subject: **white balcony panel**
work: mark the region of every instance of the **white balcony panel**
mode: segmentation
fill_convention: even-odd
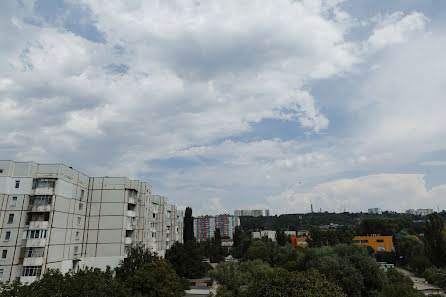
[[[128,203],[131,204],[136,204],[135,199],[136,198],[130,197],[128,199]]]
[[[26,242],[26,247],[45,247],[47,242],[47,241],[46,237],[45,239],[27,239]]]
[[[37,229],[48,229],[49,227],[49,222],[47,221],[30,221],[28,229],[32,230]]]
[[[127,216],[130,217],[136,217],[136,212],[131,210],[127,210]]]
[[[43,259],[43,257],[29,257],[25,258],[24,258],[23,262],[23,266],[42,266],[44,262]]]
[[[126,246],[128,244],[132,244],[132,238],[131,237],[127,237],[126,236],[125,241]]]
[[[35,281],[37,277],[38,276],[21,276],[20,279],[21,283],[31,283]]]
[[[54,195],[54,188],[50,187],[48,188],[38,188],[34,189],[34,195]]]
[[[50,212],[51,210],[51,205],[49,204],[47,205],[29,205],[28,207],[28,211],[37,212]]]

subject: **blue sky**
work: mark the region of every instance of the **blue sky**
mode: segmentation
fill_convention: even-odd
[[[410,208],[446,208],[446,134],[445,99],[446,3],[438,1],[395,0],[391,1],[279,0],[273,2],[243,1],[166,1],[20,0],[0,3],[0,111],[2,115],[0,149],[2,159],[43,162],[62,162],[93,176],[127,176],[144,180],[152,184],[154,193],[165,195],[175,204],[192,206],[196,214],[230,212],[238,208],[269,208],[274,213],[308,212],[312,203],[316,209],[332,211],[363,211],[370,207],[401,211]]]

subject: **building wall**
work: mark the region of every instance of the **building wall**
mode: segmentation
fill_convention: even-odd
[[[375,252],[380,251],[390,252],[393,248],[393,243],[392,236],[355,236],[352,241],[356,244],[364,246],[368,246],[372,247],[375,251]]]
[[[64,273],[74,268],[86,266],[103,268],[108,265],[114,268],[126,255],[126,250],[131,244],[141,243],[163,257],[166,247],[172,245],[175,240],[182,241],[182,212],[176,210],[176,206],[168,206],[173,219],[167,222],[166,197],[152,195],[150,185],[140,181],[119,177],[89,177],[63,164],[40,164],[29,162],[0,161],[0,251],[6,256],[0,259],[0,269],[1,281],[8,281],[20,276],[22,281],[30,282],[34,280],[38,274],[49,268],[59,269]],[[167,223],[173,228],[175,237],[166,238]],[[151,230],[158,236],[152,238]],[[155,212],[154,205],[158,205]]]

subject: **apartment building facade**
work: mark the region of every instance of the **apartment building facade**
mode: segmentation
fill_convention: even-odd
[[[227,214],[221,214],[223,215],[211,216],[201,216],[194,218],[194,235],[197,241],[204,241],[213,238],[217,227],[220,231],[220,235],[224,238],[233,238],[233,233],[234,229],[237,225],[237,221],[235,217]]]
[[[177,210],[175,206],[166,204],[166,198],[160,199],[152,194],[150,185],[144,182],[120,177],[89,177],[68,166],[61,164],[40,164],[29,162],[0,161],[0,249],[2,253],[0,260],[0,281],[9,281],[18,277],[25,282],[31,282],[48,268],[57,269],[64,273],[83,266],[96,267],[103,269],[107,266],[116,267],[126,254],[126,250],[133,244],[143,243],[146,247],[163,256],[166,248],[172,245],[173,240],[182,241],[182,212]],[[174,237],[165,231],[173,227]],[[168,209],[170,213],[167,220]]]

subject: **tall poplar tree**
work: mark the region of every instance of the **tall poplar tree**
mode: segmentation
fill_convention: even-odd
[[[194,235],[193,229],[193,225],[192,208],[188,207],[187,207],[185,211],[184,223],[183,238],[184,243],[191,240],[195,240]]]

